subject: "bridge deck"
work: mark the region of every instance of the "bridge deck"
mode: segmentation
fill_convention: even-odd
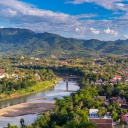
[[[86,76],[58,76],[61,78],[86,78]]]

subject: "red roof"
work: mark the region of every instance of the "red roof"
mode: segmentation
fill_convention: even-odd
[[[114,78],[118,79],[123,78],[121,76],[117,75],[115,75]]]

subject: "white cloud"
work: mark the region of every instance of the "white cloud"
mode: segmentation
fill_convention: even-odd
[[[3,14],[3,16],[9,18],[7,17],[12,17],[16,16],[17,12],[18,11],[15,11],[9,8],[5,8],[7,9],[2,9],[0,13],[1,17]]]
[[[128,39],[128,34],[125,34],[124,37]]]
[[[99,35],[100,31],[93,28],[90,28],[90,29],[92,33],[97,35],[98,33]]]
[[[2,8],[0,10],[1,14],[0,12],[0,18],[1,20],[5,20],[9,18],[6,16],[10,16],[10,15],[16,19],[10,19],[10,21],[17,22],[16,20],[20,21],[21,19],[21,22],[30,22],[41,21],[39,22],[44,21],[49,21],[47,20],[55,22],[57,21],[58,22],[65,22],[74,18],[74,17],[69,16],[68,14],[60,13],[55,13],[49,10],[43,10],[36,8],[29,4],[26,4],[26,3],[15,0],[3,0],[5,1],[0,1],[0,5]],[[31,20],[32,19],[34,20]]]
[[[105,31],[104,29],[104,33],[109,34],[111,34],[117,36],[118,34],[118,32],[113,30],[108,27]]]
[[[97,16],[94,14],[84,14],[72,16],[72,15],[67,14],[59,12],[54,12],[49,10],[45,10],[39,9],[30,4],[25,3],[17,0],[3,0],[5,1],[0,1],[0,7],[1,5],[0,12],[0,20],[4,22],[9,22],[15,24],[15,26],[18,25],[18,27],[23,27],[36,31],[40,32],[47,31],[51,32],[51,31],[60,33],[60,31],[65,31],[63,32],[70,31],[74,32],[74,28],[78,28],[76,30],[77,32],[79,28],[79,31],[84,32],[86,27],[85,24],[82,23],[82,21],[77,20],[81,18],[88,18]],[[82,26],[84,27],[81,27]]]
[[[121,8],[125,6],[125,4],[121,3],[126,0],[73,0],[66,3],[80,4],[87,2],[90,3],[94,3],[103,7],[107,9],[112,9],[112,10],[116,9],[120,9],[124,10],[124,8]]]
[[[5,28],[5,26],[0,26],[0,28]]]
[[[122,3],[117,3],[114,5],[116,5],[120,7],[124,7],[126,5]]]
[[[108,37],[114,40],[118,38],[120,34],[117,33],[121,31],[122,30],[124,31],[127,27],[128,29],[128,21],[126,17],[128,17],[127,15],[125,16],[126,20],[122,20],[125,18],[118,20],[113,21],[111,20],[91,20],[90,16],[91,17],[95,17],[97,15],[95,14],[84,14],[72,16],[72,15],[67,14],[59,12],[55,12],[48,10],[42,10],[37,8],[30,4],[27,4],[18,0],[1,0],[0,3],[0,21],[9,23],[10,25],[12,22],[13,27],[17,27],[24,28],[32,30],[36,32],[43,32],[45,31],[54,33],[62,35],[62,36],[75,37],[88,39],[93,37],[94,38],[108,40]],[[96,2],[105,6],[105,4],[102,4],[106,2],[110,3],[109,0],[95,0],[95,4]],[[81,18],[88,18],[85,20],[78,20]],[[94,2],[94,0],[88,0],[88,2]],[[118,0],[118,4],[121,3],[121,0]],[[105,30],[104,29],[108,27],[108,26],[111,27]],[[116,6],[118,5],[113,5],[114,3],[112,4],[108,4],[111,5]],[[104,34],[108,32],[108,35]],[[114,0],[110,1],[114,2]],[[114,28],[111,30],[110,28]],[[117,36],[112,36],[115,35]]]
[[[90,18],[98,16],[95,14],[80,14],[82,15],[78,15],[74,16],[78,19],[83,18]]]
[[[78,32],[85,32],[86,28],[84,27],[76,27],[75,31]]]

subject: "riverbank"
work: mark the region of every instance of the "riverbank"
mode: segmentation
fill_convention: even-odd
[[[43,112],[50,110],[54,108],[55,104],[54,102],[42,103],[33,103],[29,102],[31,103],[24,103],[11,106],[1,109],[0,110],[0,116],[3,117],[15,117],[24,115],[33,114],[41,114]]]
[[[0,111],[0,113],[4,114],[2,108],[9,107],[13,106],[14,107],[13,105],[21,105],[23,103],[32,103],[36,104],[38,103],[42,103],[42,108],[43,106],[44,108],[43,104],[50,102],[52,103],[54,102],[54,98],[61,98],[65,96],[69,96],[72,93],[70,90],[72,90],[74,94],[74,90],[75,91],[79,90],[79,86],[77,84],[76,86],[76,81],[69,80],[69,87],[69,92],[66,91],[66,82],[62,80],[58,82],[54,87],[49,87],[51,88],[46,89],[46,91],[40,91],[36,93],[35,93],[29,95],[16,98],[7,100],[0,102],[0,106],[2,111]],[[29,113],[29,114],[26,112],[24,113],[20,113],[16,115],[22,115],[20,116],[11,115],[6,115],[6,113],[5,114],[5,116],[0,116],[0,128],[7,127],[8,122],[9,123],[13,126],[14,125],[20,127],[20,119],[23,118],[25,122],[26,125],[30,125],[36,121],[38,117],[38,114],[30,114],[31,113],[33,113],[34,109],[31,110],[33,111]],[[15,106],[14,111],[12,110],[12,112],[21,110],[20,109],[20,107]],[[12,109],[10,107],[9,109],[5,111],[8,112]],[[43,113],[44,110],[40,112],[38,112],[39,114]],[[48,104],[48,107],[46,106],[47,109],[50,105],[51,108],[51,104]],[[29,104],[34,107],[36,107],[32,104]],[[15,112],[14,114],[16,114]],[[54,107],[53,108],[54,110]],[[29,109],[28,110],[29,112]]]
[[[40,91],[46,90],[47,88],[53,86],[59,82],[61,80],[58,78],[56,79],[51,81],[47,81],[41,82],[33,86],[29,87],[28,88],[15,91],[11,92],[11,94],[9,95],[5,94],[1,94],[0,97],[0,101],[7,100],[7,99],[11,99],[24,96],[31,94],[36,93]]]

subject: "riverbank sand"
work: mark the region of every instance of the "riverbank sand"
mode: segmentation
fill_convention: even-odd
[[[51,102],[47,102],[49,103],[24,103],[11,106],[1,109],[0,110],[0,116],[7,117],[14,117],[23,115],[34,114],[39,114],[46,111],[53,109],[55,105],[55,103]]]

